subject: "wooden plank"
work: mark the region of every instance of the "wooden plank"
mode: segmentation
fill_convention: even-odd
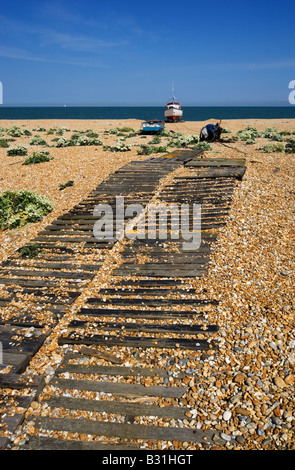
[[[113,365],[109,366],[103,365],[105,366],[86,364],[72,364],[67,362],[73,359],[80,360],[81,356],[76,354],[73,354],[66,358],[57,370],[55,375],[62,374],[66,372],[78,374],[93,374],[101,376],[106,376],[110,375],[112,376],[135,377],[152,377],[169,378],[170,374],[164,369],[154,368],[150,367],[136,367]],[[187,375],[183,372],[179,371],[173,372],[173,377],[182,378]],[[122,360],[117,360],[121,365]],[[81,348],[79,352],[81,353]]]
[[[207,269],[192,269],[194,268],[178,269],[173,268],[169,269],[155,267],[150,269],[147,267],[141,269],[138,267],[126,267],[126,269],[124,265],[122,267],[115,270],[113,274],[117,276],[134,275],[140,276],[161,277],[168,277],[166,278],[175,277],[184,277],[182,278],[190,277],[188,278],[195,277],[200,277],[206,274]]]
[[[1,437],[0,435],[0,451],[3,450],[5,450],[10,442],[10,439],[7,437]]]
[[[8,432],[12,434],[16,429],[22,422],[24,418],[23,413],[15,413],[12,415],[5,413],[5,416],[4,416],[0,414],[0,431],[7,432]],[[0,382],[1,384],[1,380],[0,378]]]
[[[29,268],[47,268],[55,270],[59,270],[66,269],[70,271],[76,269],[90,272],[91,271],[95,271],[99,270],[102,264],[102,259],[99,264],[86,264],[64,263],[56,263],[48,261],[46,262],[43,255],[42,257],[42,261],[39,259],[30,260]],[[16,261],[9,260],[5,266],[16,267],[20,268],[25,267],[27,263],[27,259],[19,259]],[[14,269],[12,272],[15,273]],[[4,264],[2,262],[2,267]]]
[[[156,287],[157,285],[156,283],[151,285],[152,288],[144,287],[138,287],[135,281],[133,286],[131,280],[131,285],[128,287],[122,287],[121,282],[118,287],[110,288],[103,288],[99,291],[98,295],[118,295],[122,296],[135,295],[145,295],[152,296],[177,294],[194,295],[194,296],[199,295],[195,288],[181,288],[177,287],[178,285],[172,289],[163,287]],[[128,282],[126,280],[126,285]],[[166,286],[169,287],[169,284]]]
[[[218,305],[219,301],[215,300],[193,299],[132,299],[118,299],[114,298],[112,299],[108,299],[108,303],[107,307],[112,304],[117,306],[119,305],[123,306],[128,305],[132,305],[140,304],[144,303],[146,307],[150,305],[158,304],[156,306],[164,306],[168,305],[169,306],[174,305],[189,306],[193,307],[209,305]],[[106,306],[100,298],[93,298],[91,297],[87,299],[87,303],[93,305],[97,305],[101,304],[104,306]]]
[[[146,349],[150,348],[171,349],[180,348],[190,350],[201,350],[216,349],[215,342],[210,343],[206,340],[201,339],[173,338],[135,337],[107,335],[89,335],[78,336],[75,334],[69,334],[68,336],[59,338],[58,342],[60,345],[67,344],[82,344],[89,345],[112,346],[117,346],[141,348]]]
[[[66,282],[62,279],[60,281],[38,280],[33,279],[11,278],[0,278],[0,284],[11,286],[16,285],[26,287],[37,287],[52,288],[56,287],[71,288],[78,288],[79,285],[77,281],[73,281],[65,280]],[[85,282],[85,280],[81,282]]]
[[[83,315],[99,317],[111,316],[118,317],[137,318],[139,317],[149,319],[157,319],[186,318],[193,318],[197,316],[200,317],[204,314],[200,312],[176,311],[148,310],[115,309],[107,308],[82,308],[76,313],[79,315]]]
[[[92,279],[95,275],[91,273],[79,272],[72,272],[66,271],[68,272],[56,271],[46,271],[23,269],[0,269],[0,275],[22,276],[29,277],[50,277],[68,279],[81,279],[85,280]]]
[[[96,350],[95,349],[84,346],[82,346],[79,351],[80,353],[85,355],[102,358],[103,359],[109,362],[117,364],[121,364],[121,359],[120,359],[116,356],[110,353],[108,353]]]
[[[85,328],[94,324],[97,329],[115,330],[119,330],[124,328],[124,331],[138,331],[144,333],[150,332],[165,333],[170,333],[191,335],[195,335],[199,333],[205,334],[208,333],[217,332],[219,328],[215,325],[209,325],[205,327],[204,325],[179,324],[167,325],[140,323],[136,324],[132,324],[119,322],[103,322],[84,320],[72,320],[69,324],[69,328]]]
[[[51,407],[79,410],[110,413],[111,414],[118,414],[131,417],[142,416],[151,416],[175,419],[185,419],[186,417],[187,407],[167,406],[161,407],[157,405],[147,405],[135,403],[108,401],[104,400],[104,401],[85,399],[81,399],[65,397],[51,397],[46,403]]]
[[[222,168],[208,168],[195,170],[193,178],[218,178],[222,177],[227,178],[231,178],[242,179],[243,176],[247,168],[243,167],[228,167]]]
[[[153,385],[148,387],[140,384],[134,384],[119,382],[96,381],[86,380],[59,379],[53,378],[49,384],[59,389],[80,390],[108,393],[118,396],[157,397],[181,398],[187,391],[187,387],[178,387],[172,386],[170,387]]]
[[[13,371],[15,374],[19,374],[23,372],[26,368],[28,365],[30,361],[30,356],[16,352],[11,352],[3,351],[2,358],[2,362],[5,366],[9,365],[13,367]]]
[[[229,166],[233,167],[238,166],[238,167],[242,166],[243,167],[246,163],[246,159],[244,158],[192,158],[189,162],[185,163],[186,168],[187,167],[225,167]]]
[[[33,355],[40,347],[46,339],[46,335],[42,334],[36,329],[27,337],[28,329],[17,326],[5,325],[0,325],[0,341],[2,345],[3,352],[10,353],[23,353]]]
[[[28,442],[25,443],[24,448],[30,450],[58,450],[71,451],[75,450],[86,451],[90,450],[94,451],[108,451],[133,450],[138,449],[140,445],[130,443],[129,445],[119,444],[103,444],[99,442],[95,441],[68,440],[66,439],[35,436],[33,437],[30,436]],[[0,451],[1,449],[1,437],[0,439]]]
[[[28,388],[29,389],[36,389],[41,388],[44,384],[44,378],[40,376],[36,376],[20,374],[10,373],[8,374],[0,374],[0,388],[18,389],[19,390]]]
[[[197,442],[209,443],[212,438],[216,433],[213,431],[204,432],[203,430],[194,428],[174,427],[166,427],[146,425],[118,423],[113,423],[101,421],[90,421],[75,419],[65,419],[50,417],[39,417],[29,416],[28,419],[34,421],[34,426],[41,429],[78,433],[93,435],[99,435],[109,437],[117,437],[123,439],[137,439],[151,441],[164,441]]]

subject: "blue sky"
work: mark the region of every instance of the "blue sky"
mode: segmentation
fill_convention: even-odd
[[[244,105],[288,105],[288,83],[295,78],[295,53],[294,0],[200,1],[133,1],[83,0],[21,1],[2,0],[0,6],[0,80],[3,85],[3,105],[95,105],[99,106],[126,105],[161,105],[171,98],[173,82],[176,96],[185,106]]]

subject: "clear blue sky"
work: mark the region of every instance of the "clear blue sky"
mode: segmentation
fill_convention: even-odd
[[[210,1],[138,0],[134,1],[90,0],[13,1],[1,0],[0,9],[0,80],[3,85],[3,105],[132,105],[161,105],[171,98],[173,81],[176,96],[185,106],[244,105],[288,105],[289,82],[295,79],[295,11],[294,0],[268,1],[262,0]]]

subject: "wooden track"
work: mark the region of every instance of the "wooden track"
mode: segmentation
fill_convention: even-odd
[[[115,209],[115,196],[124,196],[125,204],[138,203],[145,208],[155,195],[158,201],[168,204],[198,203],[202,206],[201,244],[198,249],[184,250],[182,238],[173,240],[174,220],[168,221],[168,240],[132,239],[127,242],[121,254],[123,263],[113,271],[113,284],[88,299],[69,326],[69,333],[59,337],[59,345],[68,345],[69,351],[49,384],[57,390],[55,398],[49,398],[48,405],[53,413],[51,417],[28,417],[44,435],[31,438],[23,447],[27,449],[118,449],[139,448],[148,441],[152,447],[159,441],[200,442],[207,444],[223,441],[213,432],[205,432],[186,423],[182,401],[191,390],[183,383],[183,372],[179,372],[173,386],[169,386],[169,374],[163,370],[127,367],[117,363],[115,357],[106,354],[108,365],[91,366],[91,356],[101,355],[110,348],[128,349],[134,355],[138,351],[168,350],[202,351],[209,353],[217,348],[214,339],[219,326],[207,324],[205,312],[219,302],[207,297],[206,293],[186,289],[186,280],[206,275],[209,267],[211,245],[216,241],[219,227],[225,225],[235,185],[235,179],[243,176],[245,168],[241,161],[222,164],[221,159],[213,165],[211,160],[195,158],[193,151],[177,151],[164,157],[132,162],[108,177],[83,201],[40,232],[32,243],[38,243],[42,253],[33,259],[24,258],[18,254],[5,261],[0,268],[0,284],[6,286],[7,293],[0,301],[1,312],[0,337],[4,352],[4,366],[11,365],[10,374],[0,374],[0,387],[6,390],[29,390],[27,401],[21,401],[20,412],[16,418],[2,419],[0,428],[12,433],[22,421],[22,416],[32,400],[40,394],[44,385],[42,377],[27,377],[25,371],[30,361],[61,318],[97,273],[116,241],[112,240],[99,240],[93,236],[93,226],[98,217],[93,216],[93,209],[98,203],[111,204]],[[55,417],[55,407],[67,410],[83,410],[97,414],[97,420],[83,420]],[[100,401],[73,397],[64,398],[64,390],[87,390],[109,398]],[[184,165],[192,168],[188,176],[177,176],[169,183],[159,186],[162,179]],[[94,436],[87,440],[50,437],[53,430]],[[156,424],[159,419],[178,421],[179,425],[162,427]],[[154,381],[156,377],[161,385],[144,386],[140,383],[144,377]],[[102,420],[104,412],[120,416],[113,422]],[[142,416],[155,416],[155,424],[150,419],[146,425],[139,421]],[[30,295],[30,308],[23,306],[21,300],[24,295]],[[80,353],[71,354],[71,345],[80,346]],[[9,438],[1,438],[0,444],[4,449],[9,443]],[[3,391],[2,398],[3,406],[10,405]],[[101,436],[108,444],[99,442]],[[126,377],[132,378],[131,382],[126,382]],[[151,402],[146,402],[146,397],[151,397]],[[120,378],[115,383],[113,376]]]

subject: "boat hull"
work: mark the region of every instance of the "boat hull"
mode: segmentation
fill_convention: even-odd
[[[165,122],[163,121],[158,121],[154,120],[156,121],[147,121],[142,123],[142,131],[144,132],[148,132],[152,133],[155,132],[159,132],[164,129],[165,125]]]
[[[176,121],[180,120],[183,114],[183,112],[181,108],[177,108],[169,107],[171,108],[165,109],[165,116],[166,120],[175,121]]]

